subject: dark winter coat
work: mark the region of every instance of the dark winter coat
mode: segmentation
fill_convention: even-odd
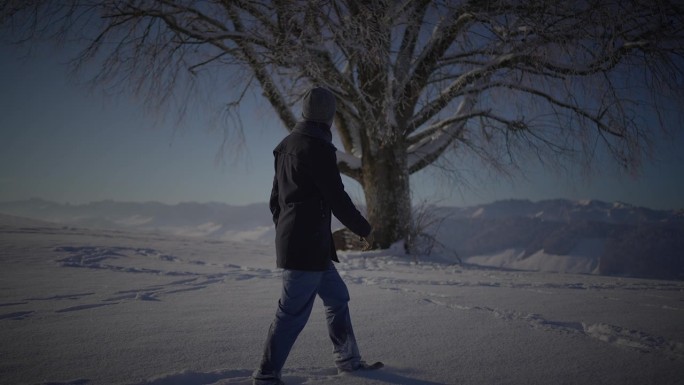
[[[331,213],[353,232],[361,236],[367,236],[371,230],[369,223],[358,211],[345,191],[337,164],[335,147],[331,144],[331,134],[328,124],[309,121],[297,123],[294,129],[274,150],[275,163],[275,174],[269,203],[276,229],[276,244],[277,266],[284,269],[319,271],[328,269],[331,260],[338,262],[331,233]]]

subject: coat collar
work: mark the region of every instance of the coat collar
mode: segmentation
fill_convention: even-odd
[[[297,123],[293,129],[293,132],[323,140],[328,143],[332,144],[332,134],[329,126],[325,123],[316,122],[312,121],[302,121]]]

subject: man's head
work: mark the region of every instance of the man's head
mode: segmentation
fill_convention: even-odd
[[[331,125],[333,120],[336,108],[336,104],[335,97],[328,89],[320,87],[314,87],[307,91],[303,98],[302,113],[302,117],[307,120],[324,123]]]

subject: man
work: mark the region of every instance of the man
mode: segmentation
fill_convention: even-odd
[[[303,121],[298,123],[287,137],[274,149],[275,163],[275,174],[269,203],[276,229],[276,247],[277,267],[284,269],[282,274],[283,286],[275,318],[270,327],[261,363],[253,376],[253,384],[258,385],[282,384],[281,371],[295,340],[308,321],[316,295],[321,298],[325,307],[329,335],[332,341],[334,360],[339,372],[380,368],[381,362],[370,365],[361,360],[353,331],[348,307],[349,295],[347,288],[332,262],[338,262],[331,231],[331,214],[335,215],[343,224],[353,232],[369,241],[371,226],[359,212],[344,189],[336,159],[336,149],[331,142],[332,136],[330,129],[336,109],[335,96],[325,88],[316,87],[309,90],[304,97],[302,109]]]

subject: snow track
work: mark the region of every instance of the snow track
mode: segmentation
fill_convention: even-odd
[[[457,311],[484,312],[504,321],[525,323],[531,328],[547,332],[579,335],[596,339],[620,347],[635,349],[643,353],[658,353],[672,359],[684,360],[684,343],[679,342],[638,330],[631,330],[621,326],[602,323],[587,323],[577,320],[548,320],[539,314],[529,313],[509,309],[467,305],[454,302],[451,296],[404,287],[408,285],[435,287],[445,286],[458,287],[488,287],[530,290],[548,294],[555,294],[548,289],[559,290],[577,290],[600,291],[610,290],[655,292],[660,291],[670,291],[676,293],[673,298],[683,302],[684,284],[670,282],[627,280],[604,278],[599,282],[526,282],[522,277],[540,277],[539,273],[520,272],[516,273],[486,274],[496,280],[484,281],[478,280],[472,281],[460,279],[432,280],[409,279],[384,276],[366,277],[345,275],[353,284],[378,285],[384,289],[401,292],[416,297],[418,304],[439,306]],[[397,272],[387,268],[380,268],[380,264],[395,266],[406,266],[405,262],[392,260],[385,257],[369,258],[363,257],[359,260],[346,264],[353,266],[353,271],[378,271]],[[463,271],[437,264],[431,263],[420,265],[408,263],[418,270],[440,270],[442,274],[456,274],[463,275]],[[672,311],[671,316],[684,321],[684,307],[677,307],[662,305],[660,309]],[[518,278],[512,280],[504,279],[507,274]],[[366,261],[371,261],[369,268],[364,268]],[[652,304],[641,304],[641,306],[658,307]],[[554,276],[563,279],[569,276]],[[613,297],[603,299],[619,300]],[[659,298],[669,298],[662,296],[655,296]]]

